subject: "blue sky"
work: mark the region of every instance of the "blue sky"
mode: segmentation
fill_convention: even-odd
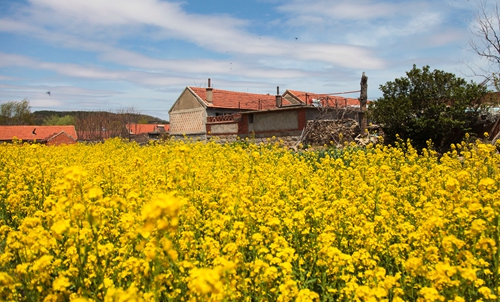
[[[358,90],[362,71],[368,76],[368,98],[375,99],[382,96],[378,86],[402,76],[415,64],[454,73],[469,80],[481,81],[469,76],[473,74],[468,66],[486,66],[484,61],[468,49],[474,17],[479,10],[477,2],[464,0],[423,1],[419,0],[398,1],[340,0],[196,0],[176,1],[162,0],[0,0],[0,103],[28,98],[33,110],[109,110],[113,111],[131,108],[142,113],[168,119],[168,110],[186,86],[206,86],[210,77],[214,88],[238,91],[275,94],[277,85],[282,93],[287,89],[321,93],[328,93]]]

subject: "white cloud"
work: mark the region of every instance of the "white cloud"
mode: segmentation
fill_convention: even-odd
[[[372,49],[379,48],[367,60],[380,59],[379,52],[384,52],[399,43],[398,48],[405,45],[399,45],[424,36],[438,35],[445,30],[449,32],[446,28],[452,28],[458,31],[464,29],[456,27],[457,17],[453,7],[445,3],[416,0],[412,1],[372,1],[366,0],[354,1],[341,0],[337,1],[319,0],[291,0],[278,7],[280,11],[287,13],[289,18],[286,24],[289,28],[293,28],[310,41],[323,41],[347,44],[351,46],[366,46]],[[441,39],[441,43],[447,40],[449,44],[457,41],[453,39]],[[413,45],[407,52],[415,52]]]
[[[305,15],[330,18],[332,20],[363,20],[394,16],[394,15],[400,11],[401,4],[378,1],[359,0],[354,2],[352,1],[308,0],[291,0],[278,7],[278,10],[288,13],[299,15]]]
[[[440,13],[436,12],[423,12],[425,13],[418,14],[408,19],[389,22],[376,26],[370,27],[365,30],[352,31],[347,34],[347,40],[349,44],[369,46],[374,46],[392,44],[402,38],[433,34],[437,28],[442,24],[442,17]]]
[[[384,67],[385,63],[384,61],[373,56],[369,50],[364,48],[347,45],[338,45],[332,46],[321,44],[314,44],[307,44],[294,51],[293,55],[302,60],[314,60],[332,63],[339,66],[344,67],[370,70],[371,69],[379,69]]]
[[[471,9],[469,4],[463,6],[459,0],[432,1],[426,0],[393,1],[371,0],[295,0],[279,1],[272,21],[268,19],[255,26],[261,20],[239,19],[230,15],[189,13],[188,9],[192,2],[174,2],[167,0],[28,0],[28,4],[17,5],[18,10],[8,16],[0,13],[0,31],[10,36],[22,37],[23,43],[33,42],[34,48],[39,46],[41,55],[22,49],[17,53],[11,53],[13,48],[0,47],[0,67],[17,67],[10,70],[34,70],[51,71],[32,74],[26,87],[71,87],[84,89],[80,96],[78,92],[58,93],[61,101],[76,107],[70,100],[97,100],[114,104],[161,99],[173,102],[184,86],[202,82],[210,76],[219,88],[258,92],[270,88],[273,94],[276,85],[292,89],[333,91],[356,89],[361,71],[366,71],[370,78],[369,91],[374,96],[379,84],[388,81],[410,69],[413,63],[426,64],[449,71],[465,58],[458,48],[467,41],[467,23],[462,21]],[[109,95],[94,94],[84,90],[93,85],[101,88],[109,84]],[[6,69],[0,69],[0,81],[10,81]],[[62,55],[58,57],[51,56],[52,48]],[[17,75],[16,83],[28,82]],[[43,100],[43,90],[41,97],[33,96],[33,100]],[[78,57],[72,54],[72,50],[78,51]],[[90,107],[96,104],[87,102]],[[265,26],[268,31],[261,31]]]
[[[0,32],[12,33],[29,36],[37,40],[41,40],[50,44],[55,44],[65,48],[69,48],[87,51],[100,52],[112,49],[112,45],[102,42],[94,41],[81,37],[75,34],[69,34],[62,31],[65,29],[61,28],[60,30],[46,29],[43,24],[32,24],[28,23],[30,20],[21,21],[8,18],[0,18]]]
[[[226,16],[208,16],[184,13],[180,4],[165,1],[149,0],[138,1],[134,0],[111,0],[107,1],[93,0],[76,0],[72,1],[58,0],[31,0],[34,5],[43,9],[50,9],[66,22],[70,19],[72,23],[82,24],[91,27],[122,26],[139,25],[154,26],[162,29],[174,37],[190,40],[199,44],[213,45],[221,42],[221,38],[231,37],[236,38],[242,33],[236,29],[246,23],[244,21]]]
[[[335,64],[341,61],[343,66],[358,68],[360,64],[350,59],[352,53],[361,52],[371,62],[379,62],[373,66],[382,66],[382,61],[373,53],[367,52],[354,46],[349,47],[332,43],[316,42],[314,48],[308,46],[306,42],[297,41],[293,43],[273,38],[251,34],[245,28],[249,26],[248,21],[220,15],[213,16],[209,15],[189,14],[183,11],[181,4],[155,0],[136,1],[132,0],[115,1],[81,0],[68,1],[62,0],[30,0],[35,6],[29,11],[41,22],[52,24],[51,30],[59,24],[65,26],[61,28],[70,32],[65,34],[57,32],[55,38],[52,31],[43,33],[39,37],[45,39],[56,40],[68,47],[81,47],[107,53],[103,57],[108,58],[112,57],[109,46],[102,48],[94,41],[100,37],[96,32],[104,32],[108,29],[121,32],[116,26],[126,29],[133,27],[151,26],[159,31],[165,37],[188,41],[208,50],[221,53],[230,53],[234,55],[259,56],[272,56],[276,57],[287,56],[291,59],[301,60],[322,61]],[[93,40],[89,43],[81,42],[73,37],[77,34],[82,34],[82,30],[90,32]],[[16,29],[34,33],[34,29],[21,24]],[[336,56],[324,56],[324,50],[331,52]],[[309,54],[302,54],[301,48],[306,48]],[[47,20],[48,16],[53,16],[57,16]],[[292,51],[295,47],[300,51]],[[131,34],[135,33],[132,29]]]
[[[33,108],[52,108],[59,107],[65,105],[65,102],[59,100],[47,98],[31,98],[30,100],[29,98],[30,106]]]
[[[440,46],[449,44],[462,41],[464,36],[466,36],[468,33],[462,30],[450,29],[446,29],[442,31],[432,35],[429,37],[428,41],[430,41],[432,46]]]
[[[30,58],[21,55],[11,54],[1,53],[0,51],[0,67],[13,66],[32,66],[34,65],[36,61]]]
[[[311,74],[307,72],[293,69],[286,70],[271,67],[267,68],[256,68],[243,63],[222,62],[213,60],[162,60],[150,59],[134,53],[117,51],[118,55],[111,59],[111,53],[108,59],[116,62],[125,64],[132,58],[136,58],[129,65],[144,69],[142,70],[113,70],[92,66],[85,66],[77,64],[64,63],[44,62],[28,57],[19,55],[0,53],[0,67],[11,66],[18,66],[52,71],[62,75],[78,78],[97,80],[125,81],[148,86],[183,85],[190,74],[195,74],[230,75],[237,71],[239,76],[262,79],[269,78],[273,79],[280,78],[290,78],[305,77]],[[180,76],[179,72],[186,75]],[[176,74],[175,76],[167,74]]]
[[[0,81],[8,81],[15,80],[15,78],[10,76],[5,76],[0,74]]]
[[[274,77],[285,78],[305,76],[306,72],[295,70],[288,70],[267,68],[259,68],[246,63],[235,60],[194,59],[173,59],[169,60],[152,58],[145,55],[120,49],[112,49],[99,56],[105,61],[117,63],[121,65],[126,65],[135,68],[143,69],[143,71],[155,73],[197,74],[231,74],[233,70],[239,70],[242,76],[257,77]]]
[[[4,18],[6,19],[0,19],[0,31],[8,32],[27,33],[39,32],[39,30],[35,27],[28,24],[27,23],[9,19]]]

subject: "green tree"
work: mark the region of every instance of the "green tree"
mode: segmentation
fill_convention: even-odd
[[[381,124],[387,136],[388,142],[392,142],[398,134],[404,140],[411,139],[413,145],[418,148],[425,147],[427,140],[431,139],[434,145],[438,151],[443,151],[449,148],[450,144],[462,140],[466,132],[470,132],[478,125],[480,116],[486,112],[486,105],[482,101],[487,92],[486,86],[476,84],[457,77],[453,74],[438,70],[430,71],[430,66],[424,66],[421,70],[414,65],[412,70],[406,73],[406,77],[399,78],[380,86],[383,96],[372,103],[369,108],[369,114],[374,122]]]
[[[56,114],[55,114],[45,118],[43,121],[43,125],[75,125],[75,121],[74,117],[70,115],[60,116]]]
[[[31,108],[28,100],[25,99],[21,101],[9,101],[0,105],[0,125],[27,125],[34,124],[34,117],[31,112]]]

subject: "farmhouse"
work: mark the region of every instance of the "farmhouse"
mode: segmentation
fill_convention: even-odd
[[[139,124],[133,123],[135,124],[126,124],[126,128],[128,133],[128,138],[133,141],[144,144],[151,140],[155,140],[162,139],[168,137],[169,124]]]
[[[38,143],[49,145],[74,144],[78,139],[76,131],[74,126],[43,126],[28,126],[0,126],[0,142],[13,142],[13,140],[22,140],[23,142]]]
[[[211,88],[210,81],[207,88],[193,87],[186,87],[169,111],[170,121],[170,135],[198,135],[205,136],[207,132],[206,126],[207,118],[218,117],[223,120],[224,118],[230,119],[230,115],[240,112],[262,110],[277,108],[277,101],[280,96],[275,96],[267,94],[260,94],[237,92]],[[286,100],[285,104],[294,104]]]
[[[169,124],[141,124],[134,123],[130,124],[126,124],[126,128],[129,134],[134,135],[143,134],[147,134],[152,133],[150,134],[159,133],[165,133],[169,131]]]
[[[209,79],[207,88],[193,87],[186,87],[169,111],[170,119],[170,136],[181,136],[185,135],[198,137],[204,139],[214,136],[223,137],[236,136],[242,138],[246,137],[265,138],[273,136],[280,137],[295,137],[300,136],[308,121],[319,119],[337,119],[348,118],[360,121],[363,117],[363,109],[361,109],[359,99],[351,98],[330,94],[320,94],[291,90],[287,90],[280,96],[278,86],[276,95],[247,93],[215,89],[211,87]]]

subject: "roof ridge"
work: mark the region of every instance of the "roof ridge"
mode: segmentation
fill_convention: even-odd
[[[358,99],[355,97],[347,97],[340,95],[334,94],[322,93],[318,93],[303,91],[297,90],[287,89],[287,91],[292,92],[298,92],[313,95],[329,96],[334,97],[341,97],[349,99]]]
[[[265,96],[273,96],[275,95],[259,93],[250,92],[246,92],[236,91],[224,89],[212,88],[214,92],[215,91],[221,91],[233,93],[244,94],[260,95]],[[202,87],[188,86],[189,88],[194,89],[192,88],[199,89],[207,89]]]

